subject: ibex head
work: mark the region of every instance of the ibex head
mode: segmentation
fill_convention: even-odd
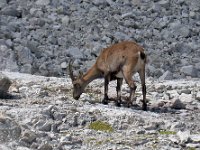
[[[69,65],[69,74],[72,81],[73,87],[73,98],[77,100],[79,99],[81,94],[83,93],[84,89],[83,84],[82,73],[80,73],[79,77],[76,77],[74,76],[72,68],[73,60],[70,60]]]

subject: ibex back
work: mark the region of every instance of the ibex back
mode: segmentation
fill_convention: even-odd
[[[73,74],[72,67],[72,63],[70,60],[69,67],[70,77],[71,77],[74,89],[73,90],[73,95],[74,99],[79,99],[80,96],[83,92],[85,88],[89,83],[95,79],[103,77],[105,79],[104,88],[104,97],[102,101],[103,105],[108,103],[108,87],[109,81],[113,80],[117,80],[117,85],[116,89],[117,93],[117,98],[116,102],[117,106],[121,106],[121,88],[123,80],[124,79],[129,86],[130,88],[130,96],[128,102],[127,100],[127,105],[129,108],[132,104],[132,100],[135,95],[136,86],[132,78],[133,75],[137,72],[138,72],[141,80],[143,97],[143,110],[147,110],[146,97],[145,73],[146,56],[144,52],[144,49],[136,43],[134,42],[129,41],[125,41],[113,45],[109,47],[104,49],[98,57],[95,64],[83,75],[76,78]]]

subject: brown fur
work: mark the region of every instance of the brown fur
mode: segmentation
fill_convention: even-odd
[[[134,96],[136,88],[136,86],[132,78],[133,74],[137,72],[139,73],[143,89],[143,109],[146,110],[146,96],[145,75],[145,68],[146,56],[144,52],[144,49],[136,43],[134,42],[129,41],[125,41],[113,45],[107,48],[103,49],[103,50],[97,59],[95,64],[90,68],[86,74],[82,77],[75,80],[71,77],[73,81],[74,87],[74,99],[78,99],[86,86],[92,81],[97,78],[104,77],[105,79],[105,93],[103,101],[103,103],[107,103],[108,96],[107,95],[108,89],[108,85],[109,81],[117,79],[118,84],[117,91],[120,92],[122,83],[120,79],[124,78],[131,90],[128,105],[129,106],[131,105],[132,101],[131,101]],[[121,102],[121,95],[118,93],[119,95],[117,102],[119,106]],[[72,69],[71,72],[72,74]]]

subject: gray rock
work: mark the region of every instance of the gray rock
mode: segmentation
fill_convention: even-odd
[[[157,78],[165,74],[163,70],[169,70],[173,77],[180,78],[187,76],[183,73],[180,75],[177,68],[191,64],[198,63],[198,57],[194,58],[194,50],[198,54],[199,42],[197,37],[200,29],[195,27],[200,25],[198,12],[199,10],[199,2],[196,0],[192,0],[191,3],[180,0],[176,2],[167,0],[156,0],[152,2],[135,0],[118,1],[106,0],[101,1],[96,0],[91,3],[87,0],[83,1],[79,0],[63,2],[63,0],[54,1],[50,0],[20,1],[10,1],[2,0],[0,4],[2,15],[0,25],[1,25],[0,38],[6,41],[6,45],[10,51],[9,53],[13,55],[13,61],[6,61],[0,65],[0,69],[3,68],[13,71],[15,65],[15,71],[25,72],[26,69],[21,68],[21,57],[18,62],[18,59],[16,47],[26,47],[31,51],[32,63],[23,63],[33,65],[33,72],[29,71],[28,72],[44,75],[49,75],[49,69],[41,71],[40,66],[48,60],[53,62],[45,68],[55,66],[52,74],[63,75],[64,71],[63,69],[56,70],[55,67],[65,61],[62,57],[72,57],[77,58],[79,62],[79,68],[86,69],[86,67],[81,65],[85,61],[95,60],[98,55],[103,48],[117,42],[127,40],[134,40],[138,42],[146,49],[148,46],[148,58],[152,58],[157,53],[159,57],[151,64],[154,68],[148,75]],[[174,59],[166,60],[170,58],[169,54],[178,60],[184,60],[184,63],[180,64]],[[74,53],[66,50],[76,48],[80,49]],[[83,54],[83,49],[89,49],[89,52]],[[193,77],[200,76],[200,71],[198,71]],[[179,67],[173,67],[173,64],[177,64]],[[187,57],[191,54],[191,60]],[[170,63],[163,63],[167,60]],[[7,66],[7,62],[12,65]],[[111,9],[115,7],[120,9]],[[197,64],[196,69],[198,70]],[[165,51],[169,49],[170,51]]]
[[[1,74],[0,75],[0,98],[5,98],[7,96],[9,88],[10,88],[11,83],[12,83],[10,79]]]
[[[20,72],[25,73],[26,73],[32,74],[32,65],[30,64],[24,64],[22,67],[21,65]]]
[[[194,134],[190,135],[190,140],[194,143],[199,143],[200,141],[200,135],[198,134]]]
[[[31,131],[26,130],[28,131],[23,132],[21,139],[23,141],[29,144],[31,144],[35,141],[36,141],[37,134],[36,136],[35,132]]]
[[[21,15],[22,15],[20,11],[15,8],[17,7],[10,6],[8,7],[4,7],[2,10],[2,14],[4,15],[16,17],[20,17],[21,19]]]
[[[200,144],[188,143],[187,145],[186,143],[186,147],[190,148],[190,149],[194,148],[195,149],[200,147]]]
[[[48,122],[46,122],[41,126],[38,127],[38,130],[47,132],[51,131],[51,129],[52,123],[47,121]]]
[[[79,58],[83,58],[83,54],[80,50],[80,49],[76,47],[72,47],[68,49],[67,50],[67,54],[68,54],[74,58],[78,59]]]
[[[159,77],[159,80],[172,80],[173,79],[173,75],[170,71],[166,71],[163,75]]]
[[[188,142],[190,135],[190,131],[182,131],[184,132],[180,131],[177,133],[177,135],[179,138],[181,143],[185,143]]]
[[[173,131],[177,131],[178,132],[180,130],[184,130],[186,127],[185,123],[181,122],[175,122],[171,123],[170,127],[171,125],[170,130]]]
[[[182,42],[181,43],[177,43],[175,46],[175,49],[177,52],[190,54],[192,51],[192,47],[186,43]],[[184,59],[182,60],[180,61],[188,61]]]
[[[38,5],[44,5],[45,6],[50,4],[50,0],[37,0],[36,3]]]
[[[46,144],[41,144],[38,149],[39,150],[53,150],[53,147],[48,143],[44,143]]]
[[[160,2],[159,0],[159,5],[167,9],[168,9],[170,5],[170,1],[168,0],[161,0]]]
[[[12,140],[18,140],[21,134],[21,127],[12,119],[6,116],[1,115],[0,118],[0,142],[4,142],[2,143],[8,142]]]
[[[200,2],[197,0],[192,0],[190,3],[191,10],[196,11],[198,11],[200,8]]]
[[[6,45],[8,45],[10,47],[14,46],[13,45],[13,43],[9,38],[7,41],[6,39],[6,43],[5,41]]]
[[[3,150],[10,150],[10,146],[9,148],[8,146],[4,144],[0,144],[0,149]]]
[[[7,4],[7,0],[1,0],[0,3],[0,8],[2,8],[6,6]]]
[[[95,5],[99,7],[99,6],[103,6],[104,7],[109,5],[109,3],[105,0],[99,1],[101,0],[94,0],[93,3]]]
[[[68,26],[69,24],[70,19],[69,16],[66,16],[62,18],[62,23],[64,26]]]
[[[197,92],[196,97],[196,99],[200,101],[200,92]]]
[[[180,92],[180,94],[184,93],[185,94],[191,94],[191,90],[189,89],[182,89]]]
[[[179,97],[180,100],[184,103],[191,103],[193,101],[192,94],[188,94],[182,93]]]
[[[185,109],[186,107],[186,105],[182,103],[182,101],[178,99],[175,99],[171,100],[171,108],[176,109]]]
[[[26,47],[18,46],[20,47],[16,47],[18,60],[18,63],[23,65],[24,64],[30,64],[34,61],[33,60],[30,49],[29,49]]]
[[[183,66],[180,70],[181,73],[183,73],[188,76],[195,77],[196,77],[197,73],[197,71],[193,65],[188,65],[190,66]]]
[[[1,45],[0,43],[0,70],[14,71],[18,71],[18,68],[15,57],[16,57],[14,52],[5,45]]]
[[[32,150],[29,148],[20,146],[18,147],[17,148],[16,150]]]
[[[177,27],[174,31],[174,35],[177,36],[188,37],[190,33],[190,29],[189,26],[181,26]]]
[[[61,68],[64,69],[66,69],[68,65],[66,62],[62,62],[61,64]]]

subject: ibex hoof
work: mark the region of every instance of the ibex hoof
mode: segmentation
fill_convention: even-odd
[[[108,101],[106,100],[102,100],[102,104],[107,105],[108,103]]]
[[[116,106],[119,107],[121,107],[121,103],[120,102],[116,102]]]
[[[127,103],[127,108],[129,108],[133,105],[131,103]]]
[[[143,104],[142,109],[145,111],[147,111],[147,105],[145,104]]]

